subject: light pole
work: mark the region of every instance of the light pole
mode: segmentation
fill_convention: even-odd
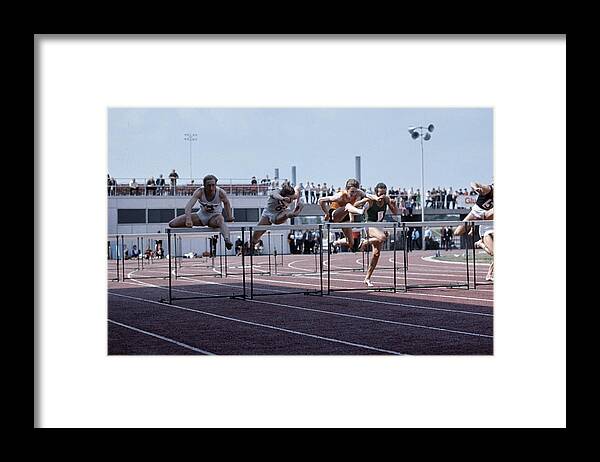
[[[184,140],[189,141],[190,151],[190,180],[193,180],[192,169],[192,141],[197,141],[197,134],[195,133],[185,133],[184,136]]]
[[[431,133],[434,129],[434,124],[430,124],[426,127],[421,126],[415,127],[409,127],[408,130],[413,140],[414,139],[420,138],[421,146],[421,198],[422,222],[425,222],[425,200],[424,177],[424,159],[423,140],[427,141],[431,139]],[[423,132],[424,130],[428,130],[424,133]]]

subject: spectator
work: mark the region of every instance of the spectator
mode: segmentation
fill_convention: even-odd
[[[156,187],[157,185],[156,193],[159,195],[163,195],[163,194],[165,187],[165,179],[164,179],[162,174],[160,174],[158,179],[156,181]]]
[[[305,192],[305,188],[303,184],[304,183],[300,183],[298,187],[300,192],[300,198],[302,202],[302,198]]]
[[[172,169],[172,171],[169,175],[170,180],[171,184],[171,195],[175,195],[177,180],[179,177],[180,176],[176,173],[175,169]]]
[[[425,229],[424,234],[424,250],[426,250],[430,248],[433,248],[432,241],[433,241],[432,232],[429,226],[428,225]]]
[[[329,194],[328,193],[327,183],[324,182],[321,188],[321,197],[325,197]]]
[[[235,248],[234,246],[235,251],[235,255],[237,256],[241,255],[243,243],[241,238],[238,238],[235,242]]]
[[[113,176],[108,178],[108,183],[109,195],[113,195],[112,196],[116,195],[116,187],[117,183]]]
[[[130,193],[130,195],[137,195],[139,186],[136,181],[134,177],[129,183]]]
[[[447,227],[442,227],[441,232],[441,240],[442,248],[446,250],[448,250],[447,235]]]
[[[420,233],[418,228],[414,228],[412,235],[412,244],[413,242],[412,248],[415,249],[415,248],[421,250],[422,246],[421,247],[420,237]]]
[[[304,243],[303,238],[303,232],[300,230],[296,230],[293,237],[294,241],[295,253],[297,254],[301,254],[302,252]]]
[[[302,235],[303,249],[302,253],[305,254],[309,254],[310,252],[311,235],[310,231],[306,230]]]
[[[421,208],[421,194],[420,189],[417,189],[416,196],[415,201],[416,199],[416,208],[419,209]]]
[[[131,254],[131,258],[138,258],[139,254],[140,256],[140,252],[137,248],[137,245],[134,244],[132,247]]]
[[[208,255],[212,258],[216,257],[217,253],[216,251],[217,243],[219,239],[219,235],[214,235],[209,238],[210,248],[210,255]]]
[[[405,205],[406,215],[408,216],[412,216],[413,212],[413,201],[408,201]]]
[[[309,204],[309,196],[310,186],[310,182],[307,181],[306,184],[306,186],[304,190],[305,198],[305,203]]]
[[[293,230],[290,230],[290,231],[287,237],[289,247],[290,251],[290,254],[296,254],[296,248],[295,239],[295,235]]]
[[[128,259],[130,258],[129,251],[127,244],[124,244],[122,248],[123,248],[123,259]]]
[[[449,249],[454,248],[454,241],[453,239],[454,235],[453,228],[451,227],[447,227],[447,237],[448,247]]]
[[[316,203],[316,188],[313,182],[311,182],[310,187],[310,203],[312,204]]]
[[[448,190],[446,193],[446,207],[447,209],[454,208],[453,206],[452,208],[452,201],[454,197],[454,195],[452,192],[452,188],[448,188]]]
[[[255,176],[252,176],[251,183],[251,194],[253,195],[257,195],[258,189],[258,183]]]
[[[410,227],[408,227],[406,231],[406,238],[407,248],[407,252],[409,252],[413,251],[413,249],[414,243],[412,238],[413,234],[413,229]]]
[[[151,193],[152,195],[156,195],[156,183],[153,177],[151,175],[150,179],[147,180],[146,185],[146,195],[148,195]]]
[[[425,207],[430,207],[431,203],[432,205],[431,191],[428,190],[426,194],[426,198]]]
[[[155,256],[161,259],[164,258],[164,251],[162,245],[162,240],[156,240],[155,247]]]

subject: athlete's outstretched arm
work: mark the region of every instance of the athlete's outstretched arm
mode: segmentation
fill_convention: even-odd
[[[186,219],[185,223],[186,227],[193,227],[192,216],[192,211],[193,207],[199,199],[203,188],[202,186],[195,191],[188,202],[185,207],[184,212]]]
[[[223,203],[226,216],[226,221],[229,222],[233,222],[234,220],[231,204],[225,191],[221,189],[220,192],[221,196],[220,196]]]
[[[367,197],[365,197],[359,200],[354,203],[354,206],[358,208],[365,204],[369,202],[371,200]]]
[[[361,208],[357,207],[357,203],[353,204],[355,205],[349,203],[345,205],[345,210],[353,214],[359,215],[363,215],[365,211],[369,208],[370,204],[369,200],[365,202]]]
[[[385,195],[387,203],[393,215],[399,215],[399,211],[400,212],[396,204],[396,201],[390,197]]]
[[[336,193],[336,194],[319,198],[318,203],[318,204],[321,208],[326,215],[328,211],[329,210],[325,207],[331,202],[339,200],[342,196],[342,193]]]

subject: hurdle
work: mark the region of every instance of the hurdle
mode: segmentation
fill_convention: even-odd
[[[172,243],[173,235],[178,234],[191,234],[198,237],[206,237],[201,235],[209,233],[215,235],[215,228],[200,227],[196,228],[166,228],[168,255],[168,265],[169,269],[168,276],[168,298],[161,298],[159,301],[170,304],[174,301],[181,300],[204,299],[225,298],[246,300],[246,276],[245,253],[242,247],[242,292],[238,293],[234,292],[229,295],[199,294],[197,296],[181,297],[177,297],[173,296],[173,278],[175,271],[172,267]],[[242,235],[244,239],[246,227],[241,227]],[[189,277],[191,276],[179,276],[177,277]],[[223,238],[220,235],[220,240]]]
[[[252,250],[249,255],[250,263],[250,299],[259,296],[288,295],[291,294],[318,295],[323,296],[323,256],[322,247],[323,225],[319,224],[320,225],[279,225],[263,226],[259,225],[249,227],[250,236],[250,240],[253,232],[258,231],[268,231],[272,230],[273,226],[285,226],[285,230],[302,230],[310,228],[318,228],[319,241],[321,241],[319,257],[319,272],[312,272],[278,273],[275,266],[275,275],[280,276],[305,275],[319,274],[320,284],[320,290],[311,290],[307,289],[286,291],[277,289],[274,293],[256,293],[254,289],[254,260],[253,262],[254,254]]]

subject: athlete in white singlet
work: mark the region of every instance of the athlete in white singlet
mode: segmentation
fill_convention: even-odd
[[[257,225],[258,226],[266,226],[274,224],[281,224],[290,218],[296,217],[301,211],[303,206],[300,200],[300,186],[292,187],[289,181],[285,180],[277,190],[275,190],[269,195],[266,206]],[[252,250],[258,242],[265,231],[254,231],[252,237],[252,246]],[[294,210],[288,210],[288,205],[295,200]]]
[[[234,222],[233,218],[232,209],[227,195],[224,190],[217,186],[218,179],[213,175],[207,175],[203,180],[203,186],[197,189],[193,194],[186,206],[184,214],[173,219],[168,225],[172,228],[177,228],[197,226],[206,226],[219,229],[224,239],[225,243],[227,249],[231,249],[233,245],[230,239],[230,233],[222,213],[225,209],[226,219],[227,222]],[[192,210],[197,201],[200,206],[197,213],[192,213]]]

